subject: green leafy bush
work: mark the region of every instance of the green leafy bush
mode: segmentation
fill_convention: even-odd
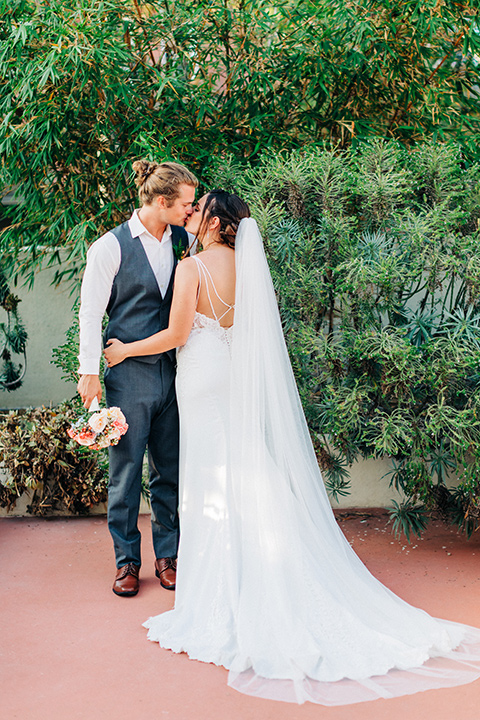
[[[22,493],[27,493],[30,500],[27,509],[29,513],[42,516],[54,514],[59,511],[68,511],[77,515],[87,514],[92,506],[107,499],[107,457],[105,451],[93,452],[78,445],[66,435],[71,422],[78,416],[78,404],[67,402],[54,409],[44,407],[22,411],[13,411],[0,418],[0,463],[5,474],[0,483],[0,506],[10,509]]]
[[[462,526],[469,535],[479,526],[480,428],[480,271],[480,171],[477,165],[466,167],[458,145],[426,143],[409,150],[397,143],[372,139],[340,152],[316,147],[290,153],[267,153],[253,166],[231,155],[211,159],[204,183],[237,190],[249,202],[264,236],[289,348],[302,399],[329,491],[335,497],[349,493],[349,466],[357,457],[392,457],[391,484],[406,495],[406,502],[392,511],[397,528],[421,529],[425,513],[436,512]],[[75,333],[72,329],[67,348],[62,346],[59,361],[76,366]]]
[[[398,143],[371,140],[341,153],[315,148],[290,154],[267,154],[257,167],[240,166],[234,158],[211,165],[211,184],[234,188],[249,201],[264,237],[289,348],[302,400],[329,491],[335,497],[349,493],[349,466],[357,457],[392,457],[391,485],[405,494],[407,502],[393,509],[396,532],[409,527],[414,533],[422,529],[425,513],[439,512],[471,533],[480,523],[480,167],[465,168],[458,146],[427,144],[408,151]]]
[[[371,135],[397,139],[409,145],[431,138],[441,141],[456,138],[468,160],[478,158],[479,106],[478,73],[479,36],[477,3],[432,0],[331,2],[285,0],[272,4],[249,0],[180,0],[174,3],[133,0],[0,0],[0,152],[0,188],[14,188],[24,204],[7,208],[8,221],[0,238],[0,252],[12,273],[26,274],[33,282],[35,269],[43,262],[52,263],[63,276],[76,281],[89,242],[120,221],[131,209],[136,197],[130,175],[130,161],[141,156],[182,161],[201,175],[212,157],[230,152],[237,158],[255,162],[266,148],[278,151],[326,141],[342,149]],[[386,187],[371,201],[379,210]],[[60,246],[67,249],[68,263],[60,265]],[[358,189],[369,194],[368,184]]]
[[[480,167],[465,168],[458,146],[427,144],[408,151],[398,143],[373,140],[341,152],[315,148],[281,154],[266,154],[254,167],[231,156],[211,159],[205,183],[236,191],[248,201],[262,231],[277,294],[287,342],[306,415],[329,492],[334,498],[349,495],[351,462],[360,457],[391,457],[392,467],[388,481],[406,497],[391,510],[395,533],[418,534],[425,526],[429,514],[436,513],[471,533],[479,526],[480,430]],[[55,351],[55,362],[71,377],[76,367],[77,329],[72,325],[66,344]]]

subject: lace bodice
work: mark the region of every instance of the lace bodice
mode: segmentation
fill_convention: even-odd
[[[194,319],[189,339],[193,336],[202,331],[206,331],[213,334],[217,339],[224,343],[230,348],[233,335],[233,330],[234,326],[226,327],[221,326],[219,320],[207,316],[197,311],[194,316]]]

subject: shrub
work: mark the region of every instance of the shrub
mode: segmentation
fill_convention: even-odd
[[[54,409],[40,408],[10,412],[0,420],[0,462],[7,475],[0,485],[0,506],[10,509],[22,493],[27,493],[31,499],[27,509],[29,513],[42,516],[54,514],[59,511],[68,511],[77,515],[87,514],[93,505],[107,500],[106,455],[104,451],[94,453],[70,440],[66,431],[73,419],[78,416],[78,406],[72,402],[67,402]]]
[[[389,480],[407,499],[392,510],[395,531],[415,534],[423,529],[427,515],[434,512],[462,527],[469,534],[478,527],[480,512],[480,196],[480,166],[465,167],[458,145],[429,143],[407,150],[397,142],[370,140],[342,152],[315,147],[289,153],[267,153],[253,166],[231,155],[211,159],[204,183],[238,191],[249,203],[262,232],[277,294],[286,337],[305,412],[330,494],[335,498],[349,493],[349,468],[356,458],[390,456],[392,464]],[[72,329],[66,344],[56,351],[56,362],[69,374],[76,365],[76,331]]]
[[[370,136],[394,138],[410,145],[429,138],[458,140],[467,159],[478,158],[479,102],[478,77],[478,4],[431,0],[331,2],[287,0],[272,5],[252,0],[181,0],[157,3],[126,0],[0,0],[0,150],[0,188],[15,188],[19,204],[6,208],[7,221],[0,237],[0,252],[10,272],[25,274],[33,281],[35,271],[42,262],[52,263],[64,277],[76,279],[89,242],[124,218],[136,199],[130,175],[133,158],[179,159],[200,174],[213,156],[230,151],[239,159],[256,160],[267,147],[278,152],[325,140],[342,148]],[[69,263],[60,265],[60,246],[67,249]]]
[[[289,154],[267,154],[256,168],[240,166],[234,157],[211,164],[211,184],[233,187],[248,200],[263,233],[291,357],[306,415],[332,497],[349,493],[349,466],[357,457],[391,457],[390,483],[406,495],[406,503],[393,510],[396,531],[410,527],[412,534],[423,527],[423,513],[436,512],[462,526],[469,535],[480,523],[480,167],[465,169],[458,146],[427,144],[408,151],[399,144],[374,140],[340,153],[314,148]]]

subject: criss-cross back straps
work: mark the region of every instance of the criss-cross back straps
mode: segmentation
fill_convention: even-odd
[[[217,291],[210,272],[201,259],[196,254],[192,257],[196,261],[199,273],[200,282],[197,297],[197,302],[200,291],[203,276],[205,284],[207,295],[211,310],[216,321],[221,321],[229,311],[235,308],[235,304],[229,304],[220,297]],[[211,298],[209,290],[209,281],[218,300],[227,308],[223,314],[219,317],[217,317]]]

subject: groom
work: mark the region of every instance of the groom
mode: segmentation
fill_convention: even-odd
[[[113,337],[127,342],[145,338],[167,327],[173,291],[174,271],[178,258],[193,239],[182,226],[191,214],[198,180],[184,166],[171,162],[157,164],[139,160],[133,164],[141,205],[126,222],[103,235],[89,248],[81,293],[79,375],[78,391],[87,409],[95,398],[101,399],[102,392],[99,377],[99,365],[102,349],[101,332],[103,315],[107,312],[108,322],[103,342]],[[128,431],[109,452],[108,526],[113,540],[117,569],[112,592],[120,596],[134,596],[139,591],[140,549],[141,536],[137,524],[140,501],[143,458],[147,447],[148,453],[152,535],[155,554],[155,573],[164,589],[175,589],[178,536],[178,414],[175,393],[175,350],[160,355],[131,358],[105,371],[106,405],[120,407],[129,425]]]

